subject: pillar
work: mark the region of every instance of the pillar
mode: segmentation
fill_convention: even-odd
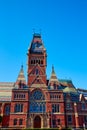
[[[80,127],[79,126],[79,121],[77,120],[79,120],[78,116],[77,105],[78,104],[74,103],[74,108],[75,118],[76,128]]]

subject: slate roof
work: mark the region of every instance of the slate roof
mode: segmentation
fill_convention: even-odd
[[[33,53],[39,53],[37,54],[42,53],[43,53],[44,50],[46,50],[43,44],[41,37],[41,35],[37,33],[35,33],[34,32],[33,37],[30,47],[30,52]]]
[[[14,82],[0,82],[0,101],[3,101],[1,102],[6,101],[11,101],[12,91],[12,90],[14,87]]]

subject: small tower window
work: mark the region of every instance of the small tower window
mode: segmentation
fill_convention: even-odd
[[[35,65],[35,61],[34,59],[34,63]]]
[[[39,59],[39,63],[40,65],[40,61]]]
[[[31,64],[33,64],[33,60],[31,60]]]
[[[39,70],[37,68],[36,70],[36,75],[40,74],[39,73]]]
[[[36,60],[36,63],[38,63],[38,60]]]
[[[43,60],[41,60],[41,64],[43,64]]]

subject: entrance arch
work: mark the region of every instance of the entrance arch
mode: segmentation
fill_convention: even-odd
[[[36,116],[34,119],[34,128],[41,128],[41,120],[40,116]]]

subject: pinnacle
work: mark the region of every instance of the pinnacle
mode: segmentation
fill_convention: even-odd
[[[52,82],[57,82],[58,84],[58,80],[57,77],[55,73],[54,66],[52,66],[52,71],[51,76],[49,82],[49,83]]]
[[[19,83],[20,81],[25,84],[26,84],[26,82],[24,74],[23,65],[21,65],[21,68],[17,79],[16,83]]]

